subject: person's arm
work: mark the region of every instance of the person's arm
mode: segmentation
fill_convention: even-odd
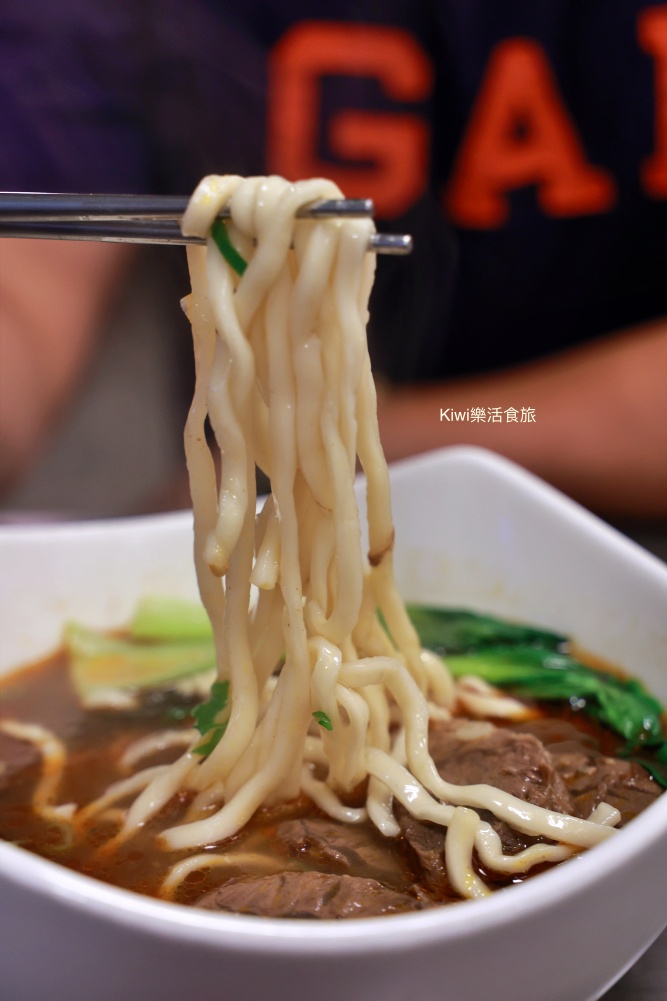
[[[592,509],[611,516],[667,517],[667,320],[627,331],[512,370],[440,383],[381,391],[379,397],[380,434],[389,460],[451,444],[472,444],[488,447],[526,467]],[[480,422],[441,420],[441,410],[462,411],[475,407],[502,408],[502,423]],[[534,408],[535,423],[506,422],[505,409]]]
[[[0,239],[0,490],[6,488],[27,470],[45,441],[61,409],[74,390],[91,351],[100,319],[131,250],[128,246],[77,242]]]

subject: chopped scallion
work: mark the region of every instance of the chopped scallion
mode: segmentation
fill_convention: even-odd
[[[211,229],[211,235],[222,255],[227,262],[234,271],[241,276],[245,271],[247,267],[247,263],[232,244],[225,224],[220,220],[216,220]]]
[[[194,748],[194,753],[204,756],[210,754],[225,733],[227,726],[227,720],[220,720],[220,715],[227,706],[229,689],[229,682],[227,680],[213,682],[208,700],[202,703],[193,710],[192,715],[195,722],[195,726],[202,736],[209,737],[206,741]]]
[[[322,711],[316,711],[312,713],[312,715],[319,725],[328,730],[331,731],[333,730],[333,725],[330,719],[326,713]]]

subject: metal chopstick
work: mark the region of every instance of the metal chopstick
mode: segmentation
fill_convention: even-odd
[[[0,192],[0,237],[83,240],[179,245],[205,242],[203,238],[183,236],[180,230],[180,220],[189,200],[180,196],[111,195],[18,192]],[[373,201],[369,199],[319,200],[301,208],[298,218],[368,217],[374,213]],[[412,238],[408,235],[376,233],[371,236],[369,249],[379,253],[404,255],[412,251]],[[219,213],[222,218],[229,218],[229,208]]]
[[[183,236],[178,225],[171,221],[145,220],[105,223],[100,221],[34,222],[6,221],[0,217],[0,237],[29,238],[150,244],[181,245],[207,243],[203,237]],[[373,233],[369,241],[369,250],[386,255],[406,255],[412,251],[412,236],[405,234],[395,234]]]
[[[189,199],[182,196],[48,193],[34,192],[0,192],[0,218],[16,221],[40,220],[44,221],[85,220],[165,219],[180,220],[187,207]],[[374,207],[371,199],[317,200],[302,208],[297,214],[301,218],[358,217],[372,216]],[[220,214],[221,218],[229,218],[229,207],[224,207]]]

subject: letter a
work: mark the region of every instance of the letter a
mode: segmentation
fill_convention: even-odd
[[[667,197],[667,7],[650,7],[641,13],[638,24],[639,41],[643,49],[653,56],[655,63],[655,93],[656,111],[655,116],[656,148],[652,156],[643,164],[642,175],[643,186],[649,195],[659,198]]]
[[[544,212],[552,216],[575,216],[603,212],[611,208],[615,198],[615,183],[608,173],[588,163],[574,125],[562,103],[551,69],[541,46],[528,39],[516,38],[500,43],[493,52],[445,197],[445,204],[453,221],[463,226],[481,228],[497,228],[507,220],[509,212],[507,192],[529,185],[536,185],[538,201]]]

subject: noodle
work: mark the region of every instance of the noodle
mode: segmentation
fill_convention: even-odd
[[[10,720],[0,721],[0,730],[17,739],[34,745],[40,752],[43,764],[41,777],[33,794],[33,810],[47,820],[58,823],[70,821],[77,807],[72,803],[54,805],[66,763],[67,753],[63,742],[49,730],[37,724],[31,724]]]
[[[82,820],[137,792],[113,845],[131,837],[181,791],[192,797],[182,821],[160,832],[164,848],[192,853],[173,866],[162,888],[166,897],[195,868],[226,865],[225,858],[199,851],[239,832],[259,807],[306,794],[325,814],[352,824],[369,818],[386,837],[399,834],[393,803],[442,828],[444,859],[452,886],[464,897],[484,897],[490,889],[473,868],[473,851],[486,867],[502,873],[522,872],[537,864],[559,861],[612,835],[619,813],[602,804],[587,821],[532,805],[489,785],[457,786],[442,779],[428,751],[429,721],[453,716],[523,718],[526,707],[477,679],[454,680],[438,657],[422,649],[395,583],[393,568],[394,533],[387,467],[381,447],[365,328],[375,262],[367,251],[374,224],[368,220],[298,220],[298,209],[317,199],[342,197],[336,185],[322,179],[290,184],[278,177],[243,179],[231,176],[205,178],[194,193],[183,222],[184,233],[207,237],[207,246],[188,246],[192,291],[183,304],[193,329],[196,385],[184,435],[194,514],[194,557],[200,593],[213,627],[218,679],[229,683],[229,705],[218,721],[222,739],[202,760],[197,732],[156,734],[127,750],[123,765],[130,768],[157,748],[188,746],[172,764],[148,768],[116,784],[79,814]],[[229,239],[248,264],[241,276],[226,263],[209,232],[224,205],[230,205]],[[519,832],[551,839],[510,856],[503,853],[500,837],[478,812],[487,811]],[[366,476],[368,559],[364,559],[354,481],[358,461]],[[273,490],[256,517],[256,465],[268,475]],[[205,431],[208,417],[220,455],[219,474]],[[365,806],[348,806],[345,798],[366,784]],[[53,797],[57,776],[40,786],[41,807]],[[26,732],[51,758],[58,758],[56,744]],[[473,721],[471,733],[489,724]]]
[[[353,823],[368,817],[388,836],[398,833],[391,802],[397,798],[410,812],[448,828],[444,858],[460,894],[477,897],[488,890],[470,868],[473,846],[497,869],[527,867],[551,857],[560,859],[613,833],[607,824],[563,816],[526,803],[489,786],[456,787],[441,779],[426,749],[429,717],[448,714],[458,702],[475,715],[522,715],[524,706],[466,678],[456,685],[440,661],[422,651],[395,584],[389,479],[378,434],[375,393],[364,332],[375,259],[367,251],[371,221],[295,221],[299,208],[316,199],[341,197],[335,185],[321,179],[291,185],[279,178],[208,177],[197,188],[184,219],[184,232],[209,237],[207,246],[187,249],[193,289],[184,306],[193,326],[197,381],[185,437],[195,520],[195,561],[201,595],[213,623],[220,679],[229,679],[231,699],[226,732],[202,764],[190,750],[147,787],[128,813],[121,836],[128,837],[184,786],[201,795],[214,786],[215,811],[164,830],[161,841],[170,849],[199,849],[237,833],[259,806],[305,792],[329,815]],[[564,841],[566,846],[540,846],[508,861],[490,827],[475,810],[487,810],[524,832]],[[249,264],[241,278],[226,264],[209,234],[214,220],[225,203],[231,207],[230,240]],[[366,473],[369,547],[368,566],[364,563],[354,480],[357,459]],[[272,492],[256,520],[255,464],[271,478]],[[367,809],[348,808],[341,798],[368,779]],[[204,429],[208,415],[222,459],[219,483]],[[285,662],[269,690],[266,685],[283,648]],[[315,727],[313,713],[324,713],[332,730]],[[256,607],[250,612],[250,581],[260,589]],[[389,720],[401,726],[391,745]],[[388,628],[379,625],[378,608]]]

